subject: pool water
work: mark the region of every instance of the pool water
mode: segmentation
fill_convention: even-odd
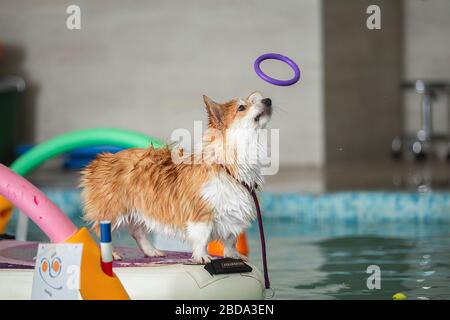
[[[318,225],[314,226],[306,226],[290,221],[268,221],[265,225],[268,253],[269,269],[272,287],[275,291],[275,299],[392,299],[393,294],[403,292],[410,300],[450,299],[450,225],[446,224],[425,225],[421,224],[355,225],[335,224],[331,226]],[[258,228],[252,228],[249,233],[251,252],[251,261],[261,269]],[[380,267],[380,289],[368,289],[367,282],[372,273],[367,273],[367,268],[372,265]]]

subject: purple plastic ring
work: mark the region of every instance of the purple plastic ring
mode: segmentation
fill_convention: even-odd
[[[274,53],[268,53],[262,55],[258,57],[254,63],[254,69],[258,76],[267,82],[279,86],[289,86],[294,84],[299,81],[301,72],[298,66],[294,61],[287,57],[283,55]],[[290,66],[294,72],[294,78],[287,80],[281,80],[273,78],[267,75],[262,71],[260,67],[260,63],[265,60],[269,60],[270,59],[278,60],[284,62]]]

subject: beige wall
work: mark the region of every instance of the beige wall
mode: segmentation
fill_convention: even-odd
[[[401,116],[401,92],[399,88],[402,74],[402,2],[390,0],[324,0],[324,10],[325,98],[326,158],[328,163],[344,161],[360,161],[389,159],[391,140],[400,132]],[[366,8],[374,3],[381,8],[381,30],[369,30],[366,26]]]
[[[321,42],[321,2],[314,0],[287,0],[282,3],[270,0],[234,1],[227,0],[215,1],[206,0],[186,1],[43,1],[8,0],[0,2],[0,41],[19,47],[24,52],[22,71],[35,91],[36,124],[34,130],[36,140],[41,141],[66,131],[99,126],[106,126],[134,129],[169,140],[171,130],[182,127],[193,130],[193,121],[204,117],[201,95],[205,93],[219,101],[249,93],[257,89],[270,96],[279,107],[275,112],[272,128],[280,128],[281,164],[321,164],[323,160],[323,130]],[[265,83],[256,76],[252,67],[255,57],[264,52],[281,52],[296,60],[304,73],[300,84],[290,87],[276,87]],[[70,4],[79,4],[82,11],[82,31],[70,31],[65,28],[66,8]],[[278,76],[290,77],[289,68],[275,64],[266,68]]]
[[[416,0],[404,0],[405,19],[404,23],[405,37],[405,66],[404,73],[405,79],[415,80],[416,79],[431,79],[438,80],[443,79],[450,81],[450,0],[434,0],[430,1]],[[405,101],[405,126],[408,131],[416,130],[420,124],[420,99],[415,93],[407,93]],[[447,132],[449,119],[448,112],[448,101],[443,97],[435,102],[433,122],[436,132]]]

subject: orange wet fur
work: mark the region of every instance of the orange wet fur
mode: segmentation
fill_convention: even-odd
[[[167,148],[155,149],[151,147],[147,149],[132,148],[113,154],[107,153],[100,155],[83,170],[82,175],[83,197],[85,201],[85,219],[89,221],[95,221],[94,228],[98,229],[98,221],[103,220],[111,220],[113,227],[119,216],[133,210],[137,209],[144,214],[149,215],[161,223],[171,225],[177,228],[182,228],[189,221],[208,221],[212,219],[212,208],[200,196],[198,191],[208,178],[211,172],[219,170],[216,166],[212,166],[193,164],[176,164],[172,162],[171,151]]]

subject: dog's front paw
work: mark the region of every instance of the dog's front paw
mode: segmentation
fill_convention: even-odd
[[[249,260],[248,256],[241,254],[239,254],[239,256],[244,262],[248,262]]]
[[[245,262],[249,261],[248,260],[248,257],[244,255],[237,252],[233,252],[231,253],[224,253],[224,258],[226,258],[241,259]]]
[[[248,262],[249,260],[248,256],[247,256],[243,254],[238,253],[237,255],[237,259],[239,259],[239,258],[243,260],[244,262]]]
[[[212,258],[210,255],[204,254],[206,255],[193,255],[191,259],[194,263],[201,264],[205,264],[211,262]]]

